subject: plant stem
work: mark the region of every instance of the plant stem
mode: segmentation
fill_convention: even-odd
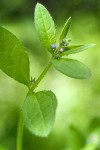
[[[22,146],[23,132],[23,120],[21,112],[20,115],[18,126],[17,137],[17,150],[22,150]]]
[[[50,60],[48,64],[46,67],[40,75],[36,81],[31,87],[29,92],[35,91],[34,90],[43,78],[51,66],[52,62]]]
[[[22,146],[23,132],[23,125],[24,127],[22,115],[21,113],[20,116],[18,125],[17,138],[17,150],[22,150]],[[29,91],[30,92],[34,91],[34,90],[37,86],[39,83],[43,78],[49,69],[52,63],[52,61],[49,61],[48,65],[46,67],[40,75],[36,81],[31,87]],[[52,60],[52,59],[51,58],[51,60]]]

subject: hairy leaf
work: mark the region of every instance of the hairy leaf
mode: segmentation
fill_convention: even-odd
[[[42,5],[38,3],[36,6],[35,11],[35,27],[38,34],[40,40],[44,47],[50,51],[51,51],[51,45],[55,43],[56,43],[56,31],[54,22],[51,16],[46,8]]]
[[[23,109],[22,108],[23,112],[23,117],[25,125],[32,133],[38,136],[44,137],[48,136],[48,135],[50,132],[54,123],[56,109],[57,105],[57,101],[56,97],[53,92],[49,91],[40,91],[40,92],[29,94],[27,96],[24,102]]]
[[[82,63],[76,60],[70,59],[54,59],[53,61],[53,65],[57,70],[66,75],[73,78],[82,79],[86,79],[90,77],[91,75],[91,73],[88,67]]]
[[[63,30],[62,28],[61,34],[59,40],[60,41],[65,38],[66,38],[70,25],[71,21],[71,17],[70,16],[64,25]]]
[[[25,85],[29,86],[30,79],[29,64],[29,60],[28,56],[26,52],[26,49],[24,47],[16,37],[15,35],[14,35],[10,32],[2,27],[0,27],[0,70],[1,68],[3,72],[4,72],[9,76],[21,83],[25,84]]]

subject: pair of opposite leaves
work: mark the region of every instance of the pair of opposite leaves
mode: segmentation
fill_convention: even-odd
[[[49,91],[42,91],[35,93],[31,93],[27,95],[23,105],[22,114],[23,112],[23,119],[26,126],[31,132],[39,136],[47,136],[50,132],[52,128],[54,121],[57,104],[57,100],[56,97],[53,92]],[[19,82],[25,84],[29,89],[30,87],[30,73],[29,60],[28,56],[24,47],[14,35],[2,27],[0,27],[0,67],[2,70],[4,72],[9,76],[13,78]],[[56,43],[56,31],[54,23],[51,16],[50,15],[46,8],[42,5],[38,3],[36,6],[35,11],[35,25],[40,41],[49,52],[52,53],[51,45],[55,43]],[[58,59],[52,59],[52,63],[53,65],[57,70],[70,77],[76,78],[83,79],[90,77],[91,74],[88,68],[82,63],[76,60],[65,58],[62,58]],[[84,50],[92,46],[94,46],[94,44],[89,44],[87,45],[74,45],[66,47],[68,49],[62,54],[66,55],[79,52]],[[65,24],[62,30],[59,40],[59,42],[66,37],[70,24],[70,17]]]

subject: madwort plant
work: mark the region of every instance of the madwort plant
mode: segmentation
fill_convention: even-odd
[[[50,54],[51,52],[51,58],[49,62],[46,67],[37,79],[35,82],[30,76],[30,65],[29,60],[26,49],[13,33],[9,32],[9,31],[2,27],[0,27],[0,69],[9,76],[15,80],[23,84],[28,87],[28,92],[24,101],[23,105],[21,109],[18,127],[17,140],[17,150],[22,150],[23,127],[25,125],[26,127],[31,133],[41,137],[47,137],[52,129],[54,122],[56,113],[57,103],[57,99],[54,93],[50,90],[46,91],[46,90],[35,92],[35,89],[46,74],[50,67],[52,66],[57,70],[67,76],[78,79],[88,79],[91,75],[91,73],[88,67],[79,61],[74,59],[69,58],[70,54],[73,54],[78,53],[91,47],[95,45],[96,44],[78,45],[71,45],[71,41],[67,38],[67,34],[70,27],[71,21],[71,17],[69,17],[67,21],[65,23],[62,29],[58,39],[56,39],[56,28],[53,20],[47,9],[42,5],[38,3],[35,8],[34,20],[36,32],[37,32],[39,39],[45,50],[46,49]]]

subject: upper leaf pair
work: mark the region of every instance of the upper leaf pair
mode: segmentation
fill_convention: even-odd
[[[69,18],[64,25],[64,26],[62,29],[61,33],[59,37],[59,41],[57,47],[56,44],[56,30],[54,22],[51,16],[46,8],[42,5],[38,3],[36,6],[35,11],[35,27],[37,31],[39,38],[44,47],[52,53],[54,59],[53,59],[52,63],[55,68],[59,71],[70,77],[81,79],[85,79],[90,77],[91,74],[89,68],[82,63],[76,60],[68,59],[69,58],[63,59],[61,58],[62,56],[76,53],[80,52],[86,49],[95,45],[96,44],[78,45],[69,45],[70,40],[66,39],[71,22],[71,17],[69,17]]]
[[[38,3],[36,6],[35,11],[34,19],[35,23],[35,27],[40,40],[44,47],[52,53],[51,45],[54,44],[56,44],[56,29],[55,24],[50,14],[46,8],[42,5]],[[89,48],[90,47],[94,46],[96,44],[89,44],[85,45],[74,45],[68,46],[70,45],[65,46],[61,46],[63,47],[65,51],[64,51],[63,55],[81,52],[82,51]],[[60,42],[64,39],[66,39],[71,22],[71,18],[70,16],[66,22],[65,21],[64,27],[63,27],[59,37],[59,43],[58,48],[60,44]]]

